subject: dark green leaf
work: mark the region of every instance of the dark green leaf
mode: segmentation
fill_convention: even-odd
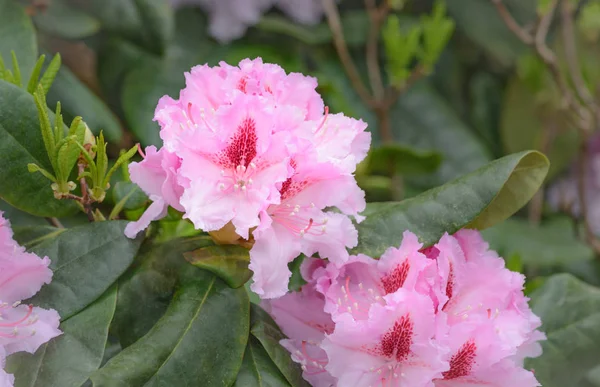
[[[215,386],[229,386],[234,382],[241,365],[248,337],[249,321],[249,301],[244,289],[231,289],[213,275],[189,266],[191,279],[178,290],[165,314],[145,336],[113,358],[102,368],[90,376],[95,387],[133,387],[201,385],[206,387]]]
[[[42,137],[38,120],[38,114],[32,96],[24,90],[0,80],[0,166],[0,197],[13,206],[21,210],[38,216],[61,217],[75,212],[77,208],[73,202],[67,201],[60,201],[54,198],[50,185],[52,183],[39,173],[28,173],[27,164],[32,163],[52,172],[52,167],[50,163]],[[49,112],[50,118],[54,119],[53,113]]]
[[[235,383],[233,387],[280,387],[291,386],[272,361],[267,353],[260,343],[255,337],[251,336],[248,341],[242,364]]]
[[[457,29],[478,45],[482,49],[486,51],[492,58],[506,66],[511,65],[527,48],[506,26],[500,17],[493,3],[488,0],[453,0],[447,2],[448,13],[456,20]],[[503,0],[512,14],[522,26],[535,21],[535,1]]]
[[[13,227],[14,239],[22,246],[28,249],[45,241],[53,238],[66,231],[64,228],[58,228],[51,226],[27,226],[25,227]]]
[[[367,219],[358,225],[359,245],[352,251],[378,257],[389,247],[400,245],[403,230],[409,230],[417,235],[421,241],[427,245],[435,243],[445,232],[453,233],[462,228],[470,228],[485,229],[507,218],[527,203],[539,188],[545,177],[548,169],[548,162],[544,155],[534,151],[530,151],[507,156],[491,163],[465,176],[412,198],[396,203],[374,203],[368,205],[366,213]]]
[[[567,274],[561,274],[549,278],[543,286],[531,295],[531,303],[533,311],[542,319],[543,323],[541,330],[547,335],[547,340],[542,342],[543,355],[535,359],[531,359],[526,363],[526,367],[535,369],[536,378],[545,387],[558,387],[573,386],[583,379],[589,371],[598,365],[598,349],[600,345],[600,289],[588,285]]]
[[[240,246],[228,245],[221,246],[213,246],[205,247],[184,254],[186,260],[195,266],[211,272],[221,278],[230,286],[234,288],[242,287],[252,276],[252,272],[248,269],[249,259],[249,250]]]
[[[30,249],[40,256],[48,256],[51,260],[50,266],[54,273],[52,282],[44,287],[31,301],[35,304],[47,308],[52,308],[57,310],[64,320],[81,310],[95,300],[111,286],[133,261],[142,240],[132,240],[126,237],[123,232],[127,222],[123,221],[107,221],[93,223],[72,228],[45,242]]]
[[[98,135],[102,130],[108,141],[117,143],[121,140],[122,130],[118,120],[108,107],[71,72],[66,66],[62,66],[59,71],[53,84],[48,93],[47,97],[49,105],[53,106],[59,101],[61,102],[65,121],[70,122],[77,116],[82,116],[84,120],[94,134]]]
[[[113,287],[98,300],[87,308],[63,322],[59,328],[63,331],[62,335],[41,346],[35,354],[31,355],[23,352],[13,355],[8,361],[8,367],[15,372],[15,387],[44,387],[57,386],[64,387],[80,387],[88,378],[91,373],[99,368],[103,357],[107,340],[109,327],[115,311],[117,296],[117,289]]]
[[[196,238],[177,239],[161,244],[147,243],[142,246],[140,253],[136,258],[136,262],[119,281],[118,307],[111,330],[117,335],[123,348],[130,346],[147,333],[162,316],[167,309],[173,295],[177,281],[177,274],[183,265],[189,265],[183,257],[183,253],[212,243],[210,238],[206,236],[194,237]]]
[[[138,10],[144,29],[145,36],[144,37],[145,45],[158,54],[164,54],[171,39],[174,31],[174,18],[173,9],[168,0],[134,0],[136,6]]]
[[[143,207],[148,200],[147,196],[136,184],[129,182],[118,182],[114,187],[112,191],[113,199],[115,203],[118,203],[126,197],[128,194],[129,196],[124,204],[123,208],[128,210],[137,209]],[[133,194],[129,194],[133,191]]]
[[[37,41],[34,28],[29,17],[26,15],[24,7],[14,0],[0,0],[0,55],[6,60],[10,62],[11,54],[11,50],[14,50],[20,64],[23,79],[28,80],[37,59],[38,52]]]
[[[292,361],[291,357],[289,352],[279,344],[279,341],[286,338],[269,315],[257,305],[251,305],[251,333],[261,344],[274,364],[278,367],[279,371],[283,374],[290,385],[294,387],[301,386],[310,386],[302,377],[302,372],[298,364]]]
[[[532,226],[525,220],[513,218],[498,224],[482,233],[492,249],[496,250],[506,258],[516,254],[520,256],[524,264],[530,267],[564,266],[574,262],[590,260],[594,259],[594,253],[590,247],[575,238],[572,221],[566,217],[547,221],[538,226]]]
[[[36,25],[39,29],[46,33],[68,39],[80,39],[96,34],[100,29],[100,23],[97,19],[73,6],[68,3],[68,0],[53,0],[48,3],[46,9],[42,12],[37,12],[33,18]]]
[[[435,172],[441,164],[442,156],[436,152],[424,151],[416,150],[404,145],[396,144],[385,144],[371,149],[368,158],[368,167],[370,173],[389,174],[394,171],[399,174],[403,175],[416,174],[423,174]]]

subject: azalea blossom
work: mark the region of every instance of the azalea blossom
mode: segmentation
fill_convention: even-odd
[[[365,208],[364,192],[359,188],[353,175],[357,164],[365,158],[371,139],[364,122],[329,112],[316,90],[316,79],[299,74],[287,74],[280,66],[264,63],[259,59],[247,59],[234,66],[223,63],[216,67],[198,66],[185,75],[187,84],[177,100],[165,95],[159,102],[154,116],[161,126],[160,135],[165,145],[159,150],[149,146],[144,161],[130,165],[131,179],[145,191],[153,202],[140,219],[127,227],[126,234],[132,238],[151,222],[164,216],[168,206],[175,208],[198,229],[211,233],[219,243],[232,243],[240,238],[252,245],[250,268],[254,273],[252,289],[263,298],[279,297],[286,293],[290,273],[286,265],[302,253],[309,256],[315,254],[341,264],[348,259],[347,248],[357,245],[357,234],[349,216],[362,220],[360,214]]]
[[[42,258],[28,252],[14,241],[12,232],[8,220],[4,219],[0,211],[0,366],[4,367],[6,356],[18,352],[24,351],[34,353],[44,343],[61,334],[58,328],[60,319],[57,311],[44,309],[30,305],[21,304],[21,300],[28,299],[37,293],[43,285],[51,281],[52,273],[48,266],[50,261],[47,257]],[[0,368],[0,386],[13,386],[14,377]]]
[[[321,260],[309,259],[301,266],[302,275],[308,282],[299,293],[293,293],[267,303],[269,310],[291,341],[307,333],[306,327],[324,326],[318,322],[331,321],[327,328],[319,330],[310,347],[302,343],[291,346],[288,341],[281,342],[292,354],[292,358],[310,371],[303,376],[316,386],[375,386],[456,387],[479,386],[510,387],[533,387],[539,385],[533,373],[523,368],[523,358],[541,355],[540,341],[546,337],[538,329],[542,322],[531,310],[523,293],[524,277],[505,268],[503,259],[490,249],[477,231],[461,230],[453,236],[445,234],[437,244],[425,249],[414,234],[406,231],[399,248],[389,248],[378,260],[362,255],[349,257],[345,262],[332,261],[326,264]],[[308,378],[318,374],[329,378],[323,383]],[[302,319],[302,330],[297,322]]]

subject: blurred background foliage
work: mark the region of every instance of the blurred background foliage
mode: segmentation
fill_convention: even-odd
[[[533,148],[547,154],[552,166],[544,187],[528,206],[505,222],[483,232],[486,239],[506,259],[509,268],[528,274],[527,293],[537,289],[549,275],[566,271],[595,286],[600,286],[599,250],[590,239],[575,200],[568,203],[552,197],[553,186],[577,192],[577,183],[567,177],[580,156],[585,156],[583,163],[594,164],[592,154],[582,154],[583,139],[564,103],[564,92],[554,83],[552,71],[506,25],[493,0],[449,0],[444,3],[427,0],[391,0],[384,17],[365,7],[365,0],[324,1],[338,7],[340,30],[333,33],[324,14],[309,25],[296,22],[278,8],[267,9],[240,37],[224,42],[211,36],[209,15],[192,1],[175,7],[166,0],[0,0],[0,54],[6,59],[11,57],[10,49],[15,49],[23,73],[30,73],[40,52],[49,58],[60,52],[63,64],[47,97],[49,107],[61,102],[65,123],[80,115],[96,135],[102,130],[109,144],[108,153],[115,160],[121,148],[130,148],[136,143],[160,146],[159,127],[152,119],[157,102],[164,93],[176,98],[185,83],[183,73],[196,64],[226,62],[233,64],[246,57],[262,57],[265,62],[279,63],[286,71],[307,73],[319,79],[319,90],[331,112],[338,112],[367,121],[375,144],[367,160],[357,169],[357,178],[370,202],[397,200],[414,196],[472,171],[501,156]],[[562,0],[571,4],[577,53],[571,52],[572,42],[566,42],[559,15],[549,19],[547,45],[556,55],[557,69],[567,72],[574,57],[592,99],[600,93],[600,3],[592,0]],[[126,171],[118,171],[111,180],[115,189],[107,199],[108,205],[120,202],[129,219],[139,216],[148,199],[127,180]],[[533,33],[553,0],[504,0],[505,8],[525,30]],[[194,235],[194,230],[174,214],[162,222],[159,239]],[[588,194],[590,214],[600,207],[600,167],[588,171]],[[17,227],[45,221],[22,213],[0,201],[1,208]],[[580,386],[599,386],[599,371],[592,371]],[[349,57],[340,59],[338,38],[342,35]],[[83,216],[60,219],[67,225],[87,222]],[[356,70],[358,80],[347,75],[349,59]],[[376,21],[382,33],[371,31]]]

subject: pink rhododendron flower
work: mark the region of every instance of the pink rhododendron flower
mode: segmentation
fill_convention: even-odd
[[[335,378],[326,371],[325,367],[328,363],[327,355],[320,345],[325,335],[333,332],[334,324],[329,315],[323,311],[325,302],[323,296],[315,289],[316,283],[310,281],[297,292],[289,293],[279,299],[264,301],[262,305],[271,315],[289,339],[285,339],[280,342],[291,354],[294,361],[301,364],[304,378],[315,386],[331,386],[336,384]]]
[[[312,381],[311,374],[304,376],[316,386],[396,386],[459,387],[482,386],[507,387],[533,387],[539,385],[533,373],[523,368],[523,358],[539,356],[541,352],[539,341],[546,337],[536,329],[542,324],[531,310],[523,293],[524,277],[505,268],[503,260],[490,249],[477,231],[461,230],[453,236],[444,235],[435,246],[423,249],[416,236],[407,231],[399,248],[390,248],[377,260],[364,255],[350,257],[346,262],[328,262],[308,258],[300,269],[307,282],[301,293],[287,295],[269,303],[271,313],[291,340],[306,333],[291,316],[306,320],[304,327],[316,327],[318,321],[331,321],[334,325],[321,330],[310,348],[291,347],[287,341],[281,343],[293,353],[292,358],[306,366],[313,357],[332,379]],[[281,312],[274,305],[287,310],[287,318],[277,317]]]
[[[41,289],[42,285],[51,281],[52,273],[48,266],[50,262],[47,257],[42,259],[32,253],[28,253],[14,241],[9,223],[0,213],[0,366],[4,366],[5,357],[13,353],[23,351],[33,353],[45,342],[61,334],[58,328],[60,319],[55,310],[47,310],[29,305],[23,305],[20,301],[31,297]],[[15,378],[0,369],[0,386],[12,386]]]
[[[317,254],[340,264],[348,259],[347,248],[357,245],[357,233],[348,216],[363,220],[359,213],[365,209],[364,193],[358,186],[353,175],[357,165],[366,155],[371,139],[364,122],[328,112],[316,90],[316,79],[298,74],[288,74],[277,65],[246,59],[234,67],[223,63],[216,67],[198,66],[185,75],[187,84],[177,100],[166,96],[159,101],[155,116],[160,125],[164,146],[159,150],[149,147],[144,161],[130,165],[131,179],[149,195],[153,203],[138,221],[129,225],[125,233],[132,238],[153,220],[163,217],[168,206],[177,209],[198,228],[209,233],[232,228],[240,237],[253,243],[250,266],[254,273],[252,289],[263,298],[278,297],[286,293],[290,273],[286,265],[301,253],[308,255]],[[342,213],[326,210],[335,207]]]

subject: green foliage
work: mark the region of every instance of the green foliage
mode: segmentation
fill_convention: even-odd
[[[364,215],[368,218],[356,226],[359,232],[359,243],[352,253],[363,253],[377,258],[390,246],[399,246],[402,238],[401,230],[409,230],[415,233],[425,245],[430,245],[438,241],[445,232],[453,233],[462,228],[484,229],[504,220],[521,208],[529,200],[542,184],[548,170],[548,160],[539,152],[525,152],[504,157],[495,161],[472,173],[415,197],[401,202],[377,203],[368,204]]]
[[[42,257],[47,256],[51,259],[51,268],[54,274],[52,282],[44,287],[31,301],[43,307],[56,309],[64,320],[79,312],[95,300],[108,289],[131,264],[139,248],[141,241],[128,239],[123,233],[126,222],[121,221],[94,223],[69,229],[35,246],[31,250]]]
[[[41,346],[33,356],[22,351],[14,355],[8,360],[8,369],[15,373],[16,381],[15,387],[45,387],[49,386],[78,387],[85,383],[91,373],[99,368],[103,357],[108,336],[109,326],[115,312],[117,297],[117,289],[113,287],[87,308],[63,321],[60,326],[63,333],[55,339]]]
[[[420,40],[422,32],[422,28],[419,24],[414,26],[406,33],[402,33],[400,27],[400,19],[395,15],[390,15],[386,23],[382,33],[385,46],[387,59],[387,71],[391,79],[392,84],[398,87],[402,87],[411,74],[411,67],[413,59],[417,56],[420,48]]]
[[[426,15],[422,17],[421,23],[423,30],[423,49],[421,53],[421,60],[426,72],[431,71],[438,60],[442,52],[450,38],[454,30],[455,24],[453,20],[449,19],[446,15],[446,6],[444,0],[436,0],[433,9],[432,15]]]
[[[0,8],[2,11],[0,15],[0,55],[5,58],[11,58],[11,51],[14,51],[20,63],[20,72],[23,79],[28,79],[33,67],[36,62],[38,53],[36,34],[33,24],[23,8],[19,3],[13,0],[0,0]]]
[[[424,174],[435,172],[439,167],[442,161],[442,156],[436,152],[415,150],[403,145],[397,144],[385,144],[371,149],[364,164],[359,170],[361,174],[380,174],[389,175],[396,173],[401,175]]]
[[[194,251],[183,254],[189,263],[197,267],[211,272],[220,278],[233,288],[238,288],[242,286],[251,278],[252,274],[248,267],[250,257],[248,249],[240,246],[212,246],[208,247],[204,247]]]
[[[533,311],[543,320],[542,328],[548,339],[542,342],[543,356],[527,361],[526,367],[535,369],[535,375],[543,386],[551,387],[574,386],[582,380],[588,372],[598,365],[597,355],[600,344],[600,290],[584,283],[566,274],[562,274],[549,278],[545,284],[531,295],[531,303]]]

